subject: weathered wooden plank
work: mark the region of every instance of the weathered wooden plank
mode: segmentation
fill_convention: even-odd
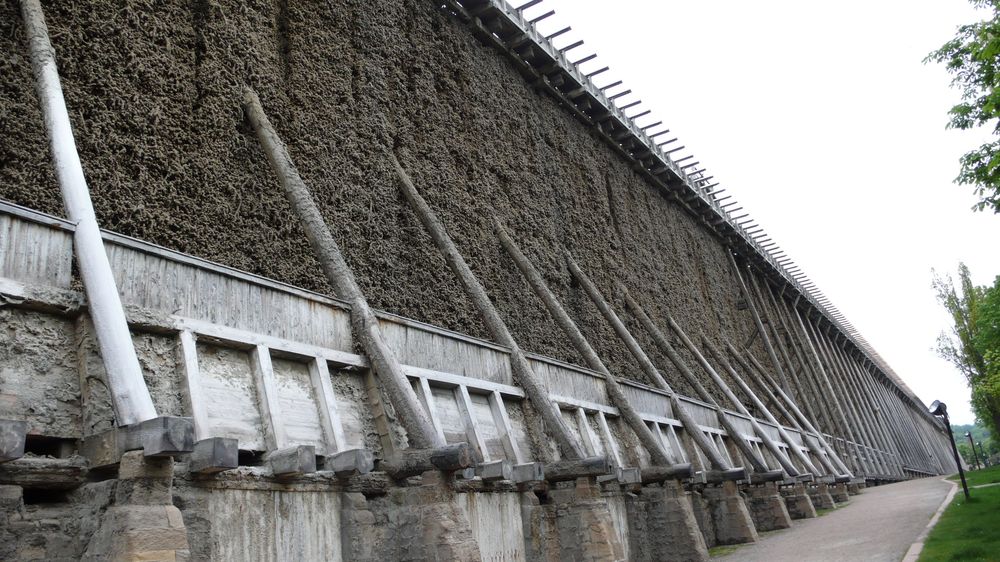
[[[278,396],[279,412],[288,445],[311,445],[321,454],[326,454],[328,448],[319,407],[318,395],[315,391],[309,364],[272,357],[272,367],[275,379],[275,385]]]
[[[415,384],[418,398],[426,409],[436,432],[443,441],[447,442],[442,424],[435,404],[435,400],[428,381],[426,377],[420,377],[413,383]]]
[[[472,402],[467,387],[463,386],[459,386],[454,391],[455,396],[459,411],[465,428],[468,441],[472,447],[478,462],[487,462],[491,460],[488,449],[485,442],[477,420],[474,414]]]
[[[317,400],[318,411],[326,440],[326,446],[323,453],[329,455],[337,451],[343,451],[349,449],[341,418],[338,412],[336,398],[331,381],[331,377],[326,359],[317,356],[309,364],[309,370],[311,381]]]
[[[210,437],[210,423],[207,410],[206,398],[202,385],[197,353],[197,347],[195,335],[189,330],[183,330],[178,334],[179,344],[180,363],[185,381],[185,386],[188,401],[194,424],[195,436],[195,441],[201,441]]]
[[[597,411],[596,417],[603,439],[606,444],[606,448],[610,453],[612,458],[617,466],[623,466],[622,459],[617,441],[612,433],[604,412]]]
[[[288,441],[281,415],[281,408],[269,349],[262,344],[255,347],[251,354],[253,371],[258,402],[265,431],[265,438],[269,451],[282,450],[287,447]]]
[[[505,451],[507,458],[517,465],[524,464],[526,460],[514,436],[514,429],[508,414],[506,408],[502,395],[499,391],[494,391],[489,396],[489,403],[495,426],[499,434],[500,439]]]
[[[204,397],[208,429],[207,435],[211,437],[224,437],[237,439],[241,449],[260,451],[268,450],[258,403],[256,387],[248,354],[242,351],[198,343],[198,350],[200,379]]]

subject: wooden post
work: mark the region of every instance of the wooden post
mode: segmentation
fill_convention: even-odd
[[[756,369],[758,374],[763,380],[759,380],[759,386],[774,404],[778,405],[787,404],[787,408],[783,407],[784,415],[800,432],[812,451],[831,475],[845,474],[850,472],[837,455],[836,451],[826,443],[822,435],[816,431],[793,402],[774,380],[767,373],[762,366],[750,352],[746,352],[751,366]],[[727,342],[731,353],[735,353],[735,348]],[[769,387],[769,385],[776,388],[773,392]],[[773,393],[778,392],[780,396]]]
[[[579,267],[568,251],[566,256],[570,271],[632,354],[648,377],[660,388],[668,393],[673,411],[692,438],[705,454],[713,468],[720,470],[727,470],[732,468],[700,428],[694,419],[635,339],[594,284]]]
[[[759,411],[764,414],[765,418],[776,427],[780,436],[787,444],[789,449],[800,462],[805,469],[817,476],[821,474],[810,460],[798,447],[783,425],[779,422],[738,373],[718,351],[715,347],[708,343],[710,351],[729,373],[737,384],[751,400]],[[735,351],[731,343],[727,341],[730,351]],[[738,355],[734,356],[739,359]]]
[[[126,426],[155,418],[157,414],[136,355],[122,304],[103,242],[77,150],[59,79],[54,50],[49,39],[40,0],[22,0],[21,6],[32,66],[36,81],[36,89],[50,142],[52,159],[68,219],[75,224],[73,238],[78,267],[88,301],[88,309],[92,318],[118,426]]]
[[[453,272],[459,280],[467,295],[476,307],[494,339],[500,344],[510,349],[509,359],[515,378],[539,413],[547,433],[554,439],[563,457],[573,459],[583,458],[583,451],[548,396],[547,392],[481,284],[448,234],[444,226],[416,188],[396,157],[391,155],[392,162],[399,178],[403,194]]]
[[[765,472],[769,470],[765,462],[742,436],[738,429],[730,421],[723,409],[690,370],[686,364],[667,339],[665,335],[646,313],[639,303],[632,297],[624,287],[620,285],[619,289],[625,297],[627,307],[632,310],[643,326],[652,337],[655,343],[674,365],[689,384],[694,388],[700,399],[714,408],[716,412],[718,420],[740,452],[751,465],[755,472]]]
[[[751,296],[740,270],[739,266],[732,252],[726,252],[737,279],[742,294],[746,302],[765,348],[779,378],[783,385],[788,388],[788,381],[781,364],[773,347],[767,332],[765,329],[755,303]]]
[[[554,319],[564,331],[590,368],[604,375],[606,389],[613,405],[618,408],[623,417],[638,437],[640,441],[650,454],[652,464],[659,465],[674,464],[663,447],[628,401],[618,382],[608,370],[589,343],[563,308],[538,272],[507,233],[498,220],[494,226],[503,247],[513,260],[535,293],[543,302]]]
[[[244,109],[292,208],[298,215],[324,273],[339,297],[350,303],[353,333],[370,359],[374,370],[385,389],[406,431],[409,444],[416,448],[430,448],[444,445],[422,408],[397,358],[385,341],[377,318],[365,298],[310,193],[297,171],[286,147],[270,123],[257,95],[253,90],[246,88],[244,94]]]
[[[748,417],[754,430],[788,475],[794,477],[800,474],[799,470],[794,466],[783,452],[760,425],[755,418],[740,401],[730,388],[714,369],[709,367],[707,362],[698,350],[692,348],[692,351],[706,369],[713,380],[735,406],[739,412]],[[733,368],[706,336],[702,335],[702,342],[716,360],[735,380],[740,381]],[[763,412],[771,419],[770,413],[760,404]],[[789,440],[788,447],[795,449],[794,443]],[[811,465],[807,460],[806,464],[807,470]],[[781,424],[776,424],[781,432]],[[751,393],[751,401],[755,398]]]

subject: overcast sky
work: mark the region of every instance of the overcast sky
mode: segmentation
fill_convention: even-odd
[[[949,88],[949,77],[940,66],[921,64],[925,55],[953,36],[956,26],[977,19],[977,13],[963,1],[850,1],[817,3],[784,1],[547,0],[525,12],[532,17],[554,8],[557,14],[538,25],[546,33],[571,24],[574,30],[554,40],[560,47],[584,38],[586,44],[570,52],[574,60],[594,52],[600,56],[583,67],[588,71],[607,65],[612,69],[594,79],[600,86],[620,79],[636,93],[617,100],[620,105],[640,98],[653,113],[639,121],[644,125],[661,119],[784,249],[924,401],[944,400],[955,423],[972,423],[968,389],[961,375],[932,351],[938,334],[949,327],[949,318],[936,302],[931,286],[931,269],[954,273],[960,260],[970,266],[976,284],[989,284],[1000,271],[1000,216],[971,212],[971,190],[953,185],[959,158],[986,135],[945,130],[948,109],[958,101],[958,92]]]

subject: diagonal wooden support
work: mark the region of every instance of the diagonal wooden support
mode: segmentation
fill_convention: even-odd
[[[633,298],[623,286],[618,287],[625,297],[627,307],[632,311],[660,349],[676,367],[686,381],[694,388],[700,399],[712,407],[716,412],[717,418],[730,437],[731,441],[750,464],[755,472],[765,472],[769,470],[764,461],[743,437],[739,430],[731,422],[723,409],[690,370],[686,364],[667,339],[665,334],[659,329],[637,301]]]
[[[829,460],[837,467],[830,467],[831,472],[851,475],[851,471],[841,459],[835,449],[827,442],[822,433],[817,430],[807,417],[799,408],[793,399],[786,394],[780,387],[775,380],[771,378],[752,355],[748,355],[751,361],[757,368],[758,372],[773,389],[777,397],[781,398],[787,406],[800,428],[804,431],[804,435],[813,435],[827,453]]]
[[[630,332],[591,280],[580,268],[568,251],[566,257],[570,271],[617,334],[638,362],[645,373],[660,388],[668,393],[673,411],[693,440],[705,454],[713,468],[721,471],[733,468],[722,456],[715,446],[700,428],[687,409]]]
[[[755,372],[759,378],[751,376],[749,380],[756,380],[758,388],[765,394],[769,401],[795,429],[799,430],[804,442],[829,475],[840,473],[827,456],[829,451],[804,429],[792,412],[785,407],[781,399],[776,396],[762,379],[772,380],[752,354],[746,350],[747,356],[751,362],[744,361],[739,355],[732,343],[727,341],[727,347],[734,358],[746,372],[751,373]],[[813,471],[817,475],[821,475],[817,472]]]
[[[49,139],[54,169],[68,218],[74,224],[73,237],[76,262],[88,301],[88,310],[93,322],[118,426],[126,426],[157,417],[156,411],[138,361],[114,276],[108,259],[79,156],[61,86],[53,47],[50,42],[42,8],[39,0],[22,0],[21,6],[32,66],[36,80],[36,88]]]
[[[785,454],[742,403],[728,385],[708,363],[697,349],[692,350],[712,379],[720,389],[734,405],[741,414],[748,417],[751,425],[758,436],[763,442],[765,446],[778,461],[789,476],[797,476],[800,472],[790,461]],[[716,360],[734,379],[738,379],[733,368],[706,336],[702,335],[702,343]],[[789,443],[790,448],[794,448],[794,443]]]
[[[544,387],[483,287],[448,234],[444,226],[423,198],[395,156],[390,156],[399,179],[403,194],[433,240],[436,246],[474,304],[495,340],[500,344],[510,349],[510,364],[515,377],[541,418],[547,433],[554,439],[563,457],[573,459],[583,458],[583,451],[550,399]]]
[[[737,384],[751,400],[759,411],[763,413],[768,422],[776,427],[781,437],[787,444],[789,449],[795,456],[806,470],[816,475],[821,474],[808,457],[800,450],[784,427],[773,415],[734,368],[733,368],[720,353],[717,359],[729,373]],[[710,352],[714,355],[719,352],[712,345]],[[727,341],[728,346],[731,352],[735,352],[735,348]],[[738,354],[734,354],[738,360]]]
[[[243,108],[291,206],[298,216],[325,275],[339,297],[349,302],[354,336],[370,358],[374,371],[389,397],[406,431],[410,446],[417,448],[439,447],[445,444],[434,429],[427,415],[421,407],[399,361],[384,339],[378,320],[367,301],[303,180],[300,176],[285,146],[269,121],[257,95],[252,89],[246,88],[244,93]]]
[[[764,327],[762,320],[757,308],[741,273],[740,268],[732,252],[726,251],[727,255],[737,279],[742,294],[747,304],[764,346],[781,382],[787,387],[788,381],[768,334]]]
[[[628,401],[618,382],[602,362],[595,351],[548,287],[544,280],[499,222],[494,226],[503,247],[513,260],[538,297],[542,300],[551,315],[564,331],[590,368],[604,375],[606,389],[613,405],[618,408],[625,420],[650,454],[653,464],[663,465],[674,464],[660,442]]]

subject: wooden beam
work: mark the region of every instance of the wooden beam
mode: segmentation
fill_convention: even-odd
[[[309,364],[309,370],[311,383],[317,398],[317,405],[326,445],[323,455],[331,455],[335,452],[345,450],[347,446],[346,438],[340,417],[337,410],[336,398],[332,384],[331,377],[326,359],[317,356]]]
[[[185,388],[194,425],[195,441],[201,441],[210,437],[209,430],[209,424],[205,398],[200,379],[200,371],[197,354],[196,337],[190,330],[182,330],[179,334],[179,347],[180,361],[185,380]]]
[[[288,444],[287,437],[281,415],[277,388],[269,349],[263,345],[257,345],[251,353],[254,379],[261,415],[261,419],[265,427],[265,440],[269,450],[273,451],[286,448]]]

